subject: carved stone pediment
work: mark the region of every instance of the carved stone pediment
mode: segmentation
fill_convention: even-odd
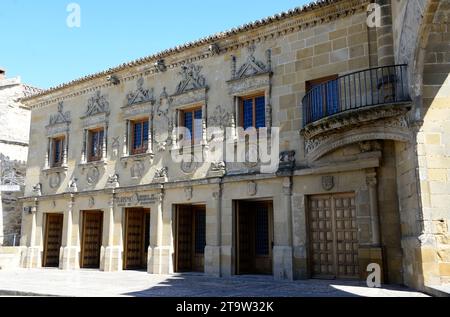
[[[105,96],[101,94],[101,91],[98,91],[88,100],[87,109],[82,119],[89,117],[95,116],[100,114],[109,115],[109,102],[107,101]]]
[[[183,94],[190,91],[199,89],[206,88],[206,80],[202,74],[201,76],[201,72],[202,66],[199,65],[190,64],[182,66],[182,71],[178,73],[182,78],[178,85],[176,90],[175,95]]]
[[[69,126],[71,122],[71,113],[69,112],[64,112],[64,105],[61,101],[58,105],[58,110],[56,114],[50,116],[49,123],[47,127],[46,128],[48,137],[49,136],[67,132],[69,128]]]
[[[148,89],[144,88],[144,80],[142,77],[137,80],[137,85],[136,90],[132,91],[127,94],[127,102],[126,106],[130,106],[138,104],[147,103],[155,104],[154,91],[153,89]]]
[[[256,49],[255,45],[250,45],[248,48],[248,56],[245,62],[240,67],[236,72],[236,59],[237,58],[233,57],[232,62],[232,76],[231,80],[241,79],[271,72],[271,51],[270,49],[266,51],[266,63],[256,59],[254,55]]]

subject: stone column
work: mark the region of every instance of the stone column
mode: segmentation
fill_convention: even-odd
[[[308,227],[306,221],[306,195],[298,193],[294,193],[292,200],[292,218],[293,250],[293,259],[294,275],[294,279],[308,279],[308,258],[307,235]]]
[[[104,128],[103,144],[102,147],[102,160],[106,160],[107,156],[107,147],[108,129],[108,124],[105,123]]]
[[[221,277],[221,218],[222,186],[220,183],[218,187],[212,194],[212,199],[210,208],[208,208],[210,212],[213,211],[213,215],[208,215],[208,209],[206,217],[208,218],[210,217],[214,219],[213,234],[209,242],[208,240],[205,249],[205,273],[212,276]],[[209,236],[207,233],[207,237]]]
[[[207,123],[207,107],[205,102],[202,107],[202,145],[206,145],[207,143],[207,137],[206,133]],[[193,135],[192,137],[194,137]]]
[[[64,214],[63,233],[62,245],[61,250],[61,254],[60,269],[67,270],[72,270],[79,269],[80,265],[79,263],[78,248],[74,242],[73,244],[73,217],[74,199],[74,195],[71,195],[71,199]]]
[[[285,177],[282,184],[283,188],[282,197],[282,206],[281,210],[277,210],[277,212],[281,212],[282,214],[279,220],[280,221],[285,224],[283,227],[284,232],[278,232],[278,235],[282,237],[278,243],[273,249],[273,264],[274,278],[280,280],[293,280],[293,260],[292,237],[292,182],[291,177]],[[275,230],[281,230],[281,227],[275,225]]]
[[[114,219],[114,213],[115,193],[113,192],[110,198],[107,211],[105,212],[104,223],[104,227],[106,231],[106,236],[104,249],[104,255],[103,266],[102,270],[106,272],[111,272],[120,271],[123,269],[122,250],[121,246],[115,245],[114,238],[114,228],[115,224]]]
[[[121,154],[125,157],[128,156],[129,152],[128,149],[128,145],[129,133],[130,121],[128,120],[126,120],[124,136],[123,137],[123,154]]]
[[[85,163],[87,162],[87,144],[88,132],[85,128],[83,131],[83,138],[82,155],[82,162]]]
[[[64,144],[63,161],[62,165],[65,166],[67,166],[68,161],[68,157],[69,141],[69,133],[67,130],[65,134]]]
[[[157,200],[155,206],[155,210],[152,211],[152,222],[155,218],[155,222],[152,227],[154,228],[156,232],[152,257],[149,261],[149,266],[152,265],[154,274],[169,274],[173,271],[170,265],[170,250],[171,250],[170,246],[164,246],[163,233],[164,235],[163,229],[164,225],[163,218],[164,196],[164,192],[161,187],[161,191],[157,195]],[[150,255],[150,249],[149,252]]]
[[[370,212],[371,220],[372,242],[374,246],[380,246],[380,233],[379,222],[378,205],[377,182],[377,177],[376,172],[371,170],[366,173],[366,180],[369,191]]]
[[[38,268],[42,266],[41,254],[41,250],[40,246],[36,244],[37,232],[37,221],[38,203],[35,199],[35,203],[32,208],[31,217],[30,242],[26,252],[25,261],[25,268]]]
[[[384,66],[396,64],[395,63],[393,44],[392,14],[391,4],[391,0],[377,0],[377,4],[380,5],[381,14],[381,18],[380,25],[377,29],[377,36],[378,58],[378,66]]]
[[[152,127],[152,119],[151,121],[152,116],[150,114],[148,121],[148,141],[147,150],[147,154],[153,154],[153,150]]]
[[[45,164],[44,169],[49,169],[50,167],[50,145],[51,139],[49,138],[47,138],[47,147],[46,151]]]

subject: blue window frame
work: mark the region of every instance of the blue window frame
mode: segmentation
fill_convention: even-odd
[[[52,158],[51,167],[58,167],[62,166],[63,161],[64,157],[64,142],[65,138],[63,137],[57,137],[59,138],[54,138],[52,141],[52,147],[53,153]]]
[[[147,151],[149,138],[148,139],[149,129],[149,123],[148,118],[142,120],[136,121],[132,123],[132,154],[137,154],[144,153]]]
[[[183,110],[183,125],[190,133],[190,135],[184,135],[184,141],[188,144],[198,144],[201,142],[203,133],[202,134],[203,129],[202,124],[202,108],[193,108],[195,109]]]
[[[311,100],[312,104],[311,111],[312,120],[315,121],[327,116],[334,114],[339,112],[340,104],[340,98],[338,81],[334,79],[337,79],[337,75],[319,79],[307,82],[307,91],[312,90]]]
[[[89,132],[90,136],[90,146],[89,161],[98,161],[102,159],[103,153],[103,146],[104,132],[103,128],[98,130],[93,130]]]
[[[255,129],[266,127],[265,102],[265,96],[258,95],[260,96],[246,97],[241,99],[241,125],[245,130],[251,127],[257,128]]]

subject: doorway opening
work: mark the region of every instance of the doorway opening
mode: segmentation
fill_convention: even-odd
[[[175,272],[204,272],[204,254],[206,243],[206,205],[178,205],[176,209],[176,251]]]
[[[102,242],[103,215],[102,211],[83,211],[82,239],[81,258],[81,262],[80,264],[81,268],[99,269],[100,265],[100,257]]]
[[[62,245],[63,223],[64,214],[47,214],[46,216],[45,229],[43,267],[59,267],[60,251]]]
[[[270,201],[238,201],[236,204],[236,247],[237,253],[236,274],[241,275],[252,274],[269,275],[273,275],[273,203]]]
[[[124,264],[124,270],[142,270],[147,268],[148,250],[150,242],[150,209],[138,208],[130,208],[125,210],[125,241]]]

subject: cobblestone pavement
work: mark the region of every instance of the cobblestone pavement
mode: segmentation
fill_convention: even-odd
[[[401,286],[385,286],[380,289],[368,289],[362,282],[348,281],[334,281],[312,280],[290,282],[286,281],[274,281],[272,277],[254,276],[235,277],[222,279],[192,274],[164,276],[150,275],[145,272],[126,271],[117,273],[108,273],[87,270],[75,271],[62,271],[55,269],[33,269],[35,270],[0,271],[0,296],[6,296],[30,294],[82,297],[114,297],[118,296],[149,297],[169,296],[178,297],[316,297],[353,297],[358,296],[381,297],[421,297],[426,295]]]

